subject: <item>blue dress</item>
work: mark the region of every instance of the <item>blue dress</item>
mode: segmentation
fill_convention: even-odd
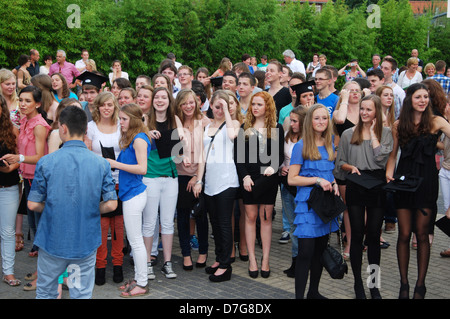
[[[293,234],[299,238],[316,238],[324,236],[330,233],[330,223],[325,224],[315,212],[313,209],[308,209],[307,201],[314,186],[297,186],[297,194],[295,198],[295,215],[294,224],[297,226]],[[327,180],[332,183],[334,179],[333,171],[334,167],[334,161],[328,161],[328,155],[325,146],[318,147],[322,159],[313,161],[303,158],[302,152],[303,146],[303,140],[300,141],[294,145],[290,165],[302,165],[298,176],[313,177],[319,177]],[[338,218],[335,218],[331,223],[331,232],[337,231],[339,226]]]

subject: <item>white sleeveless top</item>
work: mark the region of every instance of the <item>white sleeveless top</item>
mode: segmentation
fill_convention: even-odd
[[[231,187],[239,187],[238,177],[234,160],[234,143],[228,136],[226,126],[224,126],[217,134],[211,146],[207,160],[206,167],[204,191],[206,195],[211,196],[216,195]],[[208,134],[210,124],[205,128],[204,135],[204,153],[206,158],[209,147],[210,146],[211,138]]]
[[[98,155],[102,157],[102,152],[100,142],[103,147],[113,147],[116,159],[117,159],[120,153],[119,141],[121,137],[120,124],[118,123],[116,132],[109,134],[102,133],[98,128],[96,123],[93,121],[88,122],[87,136],[92,142],[92,151]],[[119,171],[120,170],[116,169],[112,172],[112,176],[115,180],[117,185],[119,182]]]

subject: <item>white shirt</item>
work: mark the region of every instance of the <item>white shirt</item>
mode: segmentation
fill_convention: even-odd
[[[129,76],[127,72],[121,71],[121,75],[120,77],[122,78],[129,79]],[[111,85],[113,82],[113,77],[114,75],[112,71],[110,74],[109,72],[109,78]]]
[[[75,66],[78,70],[84,68],[83,72],[82,73],[85,71],[86,71],[86,66],[85,62],[81,59],[81,60],[76,61]]]
[[[208,134],[210,123],[205,127],[204,136],[204,150],[205,158],[208,156],[206,166],[204,191],[206,195],[211,196],[218,194],[232,187],[239,187],[238,175],[234,161],[234,142],[228,137],[226,125],[218,132],[213,142],[208,155],[207,154],[210,144],[211,138]]]
[[[102,151],[100,143],[101,143],[103,147],[113,147],[116,159],[117,159],[120,153],[119,141],[121,137],[120,127],[120,123],[117,124],[117,128],[116,132],[108,134],[102,132],[98,129],[97,124],[93,121],[89,121],[88,126],[87,132],[87,136],[92,142],[92,151],[96,154],[102,157]],[[115,169],[112,173],[112,175],[117,184],[119,181],[119,170]]]
[[[300,61],[294,58],[289,65],[288,63],[287,65],[292,71],[293,72],[299,72],[306,76],[306,73],[305,68],[303,62]]]

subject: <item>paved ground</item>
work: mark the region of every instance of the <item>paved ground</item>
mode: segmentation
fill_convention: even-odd
[[[159,272],[161,262],[155,267],[156,273],[156,279],[150,282],[151,293],[144,298],[153,299],[188,299],[194,303],[193,299],[231,299],[243,301],[248,300],[274,299],[281,300],[294,298],[294,279],[283,274],[283,270],[289,267],[291,262],[291,244],[279,244],[278,240],[281,233],[281,203],[277,200],[276,209],[278,213],[274,221],[271,256],[270,255],[271,274],[268,279],[261,278],[251,279],[248,275],[248,264],[236,258],[233,268],[232,280],[222,283],[210,283],[204,269],[197,269],[187,272],[182,269],[182,260],[177,237],[175,237],[173,258],[175,271],[179,276],[175,279],[167,279]],[[430,264],[426,282],[428,299],[448,299],[450,295],[450,288],[448,284],[450,277],[450,259],[440,257],[439,252],[450,246],[450,239],[436,228],[434,242],[432,246]],[[391,245],[388,249],[382,250],[381,273],[381,293],[384,299],[396,299],[399,291],[399,277],[395,247],[397,233],[382,235]],[[332,280],[325,271],[322,278],[320,288],[321,293],[331,299],[354,299],[352,271],[349,264],[349,274],[342,280]],[[36,258],[27,257],[31,246],[31,241],[26,240],[25,249],[16,254],[16,276],[25,283],[24,276],[36,269]],[[118,287],[112,280],[112,265],[109,264],[107,270],[107,281],[104,286],[95,286],[93,299],[120,299]],[[23,290],[23,286],[15,287],[10,287],[5,284],[0,284],[0,299],[35,299],[35,292],[28,292]],[[416,251],[412,249],[410,267],[410,282],[413,287],[416,276]],[[133,268],[129,262],[129,256],[125,256],[124,265],[125,278],[133,278]],[[210,238],[209,265],[212,261],[214,254],[213,240]],[[338,247],[337,237],[334,233],[331,240],[332,245]],[[260,261],[261,248],[257,247],[257,256]],[[64,290],[63,299],[69,298],[68,292]],[[367,257],[364,255],[365,261],[363,268],[367,267]],[[198,253],[194,252],[193,257],[194,263]],[[442,203],[440,199],[439,206],[442,214]],[[25,232],[29,228],[25,225]]]

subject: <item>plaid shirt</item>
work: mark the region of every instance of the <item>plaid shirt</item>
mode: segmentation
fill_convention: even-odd
[[[445,93],[448,94],[450,90],[450,78],[441,74],[437,74],[429,78],[432,79],[433,79],[440,83],[443,88]]]

